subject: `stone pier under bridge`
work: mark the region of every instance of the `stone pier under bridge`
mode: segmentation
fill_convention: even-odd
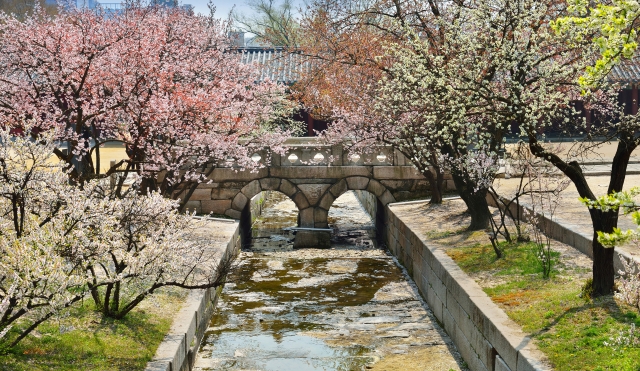
[[[187,208],[205,214],[211,213],[222,214],[241,220],[248,211],[249,199],[264,191],[278,191],[291,198],[298,210],[298,227],[303,228],[296,233],[295,247],[329,247],[329,237],[327,217],[333,201],[348,190],[363,190],[374,194],[381,206],[394,202],[429,195],[429,182],[402,154],[389,147],[378,147],[371,155],[352,155],[340,145],[322,145],[314,138],[291,138],[286,142],[287,152],[282,156],[264,150],[256,151],[251,159],[266,165],[256,171],[240,171],[231,164],[227,167],[219,167],[213,170],[209,184],[201,184],[188,201]],[[451,178],[446,174],[446,189],[453,189]]]

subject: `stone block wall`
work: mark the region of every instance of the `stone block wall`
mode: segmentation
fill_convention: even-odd
[[[451,338],[471,371],[528,371],[549,369],[542,361],[544,357],[524,334],[519,326],[508,317],[486,294],[475,281],[460,269],[457,265],[440,247],[422,239],[415,234],[400,217],[395,214],[392,206],[387,209],[386,236],[388,248],[407,269],[437,319]]]
[[[196,355],[205,332],[216,307],[218,296],[222,288],[216,289],[212,288],[205,290],[192,290],[180,310],[175,317],[170,331],[159,346],[153,359],[147,365],[144,371],[188,371],[192,370]],[[230,220],[217,222],[234,224],[235,229],[227,244],[221,260],[227,259],[231,256],[236,256],[241,247],[240,231],[238,222]]]
[[[252,225],[255,221],[262,213],[266,200],[270,196],[271,191],[263,191],[258,194],[251,199],[249,204],[251,215],[251,223]]]
[[[359,190],[355,190],[354,192],[358,200],[363,207],[371,217],[375,220],[377,213],[377,200],[375,195],[367,191]]]

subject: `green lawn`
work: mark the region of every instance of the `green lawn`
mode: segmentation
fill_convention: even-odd
[[[580,297],[582,287],[588,274],[584,269],[563,267],[561,262],[556,264],[564,269],[553,271],[550,279],[542,279],[541,269],[531,251],[531,244],[506,245],[504,259],[496,259],[491,245],[478,245],[453,248],[446,252],[469,274],[489,273],[498,280],[498,284],[490,288],[485,288],[485,292],[516,322],[521,325],[524,331],[535,339],[538,346],[548,357],[557,371],[597,370],[640,371],[640,330],[633,332],[635,326],[640,327],[640,317],[637,310],[611,297],[590,301]],[[625,340],[611,346],[604,343],[615,343],[615,338],[622,336]]]
[[[105,319],[95,311],[90,300],[57,319],[53,319],[40,325],[32,335],[27,336],[17,347],[0,355],[0,371],[73,370],[143,370],[146,364],[153,356],[158,346],[170,328],[173,317],[183,300],[184,295],[176,292],[159,294],[153,303],[143,303],[140,307],[135,309],[123,320]]]

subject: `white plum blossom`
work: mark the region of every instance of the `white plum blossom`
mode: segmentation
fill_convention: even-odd
[[[143,195],[132,187],[116,197],[106,179],[89,180],[82,184],[70,183],[65,164],[51,156],[59,134],[52,130],[37,133],[37,126],[28,121],[18,126],[0,128],[0,333],[0,341],[14,345],[42,322],[91,294],[104,315],[120,318],[160,287],[171,285],[189,289],[219,286],[231,262],[230,257],[224,258],[213,249],[213,243],[195,232],[204,222],[178,212],[178,203],[153,192]]]

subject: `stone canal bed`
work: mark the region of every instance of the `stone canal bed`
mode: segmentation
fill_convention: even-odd
[[[351,192],[336,200],[329,215],[335,231],[331,249],[292,249],[289,235],[275,232],[277,228],[293,225],[290,201],[282,198],[274,200],[265,209],[262,220],[266,220],[263,236],[258,228],[254,233],[254,245],[240,254],[239,265],[221,294],[217,310],[206,333],[195,363],[195,370],[445,370],[465,370],[463,362],[449,338],[436,322],[411,280],[386,251],[376,246],[372,238],[374,231],[370,219]],[[279,216],[282,224],[278,226],[274,219]]]

